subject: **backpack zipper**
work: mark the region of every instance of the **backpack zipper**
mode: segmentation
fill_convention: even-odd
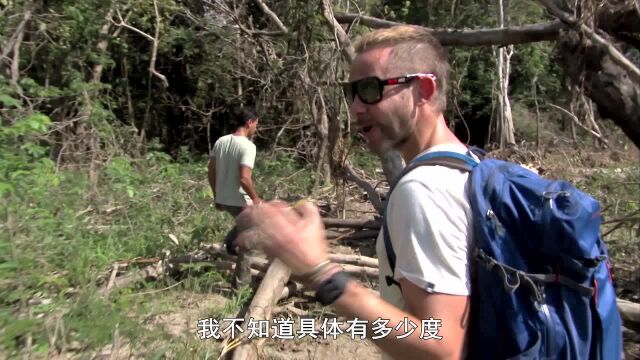
[[[556,335],[555,329],[551,315],[549,307],[546,303],[543,296],[543,300],[539,303],[536,302],[539,311],[541,311],[543,315],[544,321],[546,325],[545,338],[546,336],[545,347],[546,351],[545,351],[547,359],[554,354],[553,350],[556,347],[552,346],[552,342]],[[542,294],[544,289],[541,289]]]

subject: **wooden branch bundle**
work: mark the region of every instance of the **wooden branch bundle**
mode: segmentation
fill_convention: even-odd
[[[227,254],[221,245],[214,244],[194,253],[175,257],[165,260],[155,259],[145,259],[127,263],[118,262],[114,263],[108,283],[100,290],[101,296],[107,296],[115,289],[122,288],[144,280],[159,280],[168,274],[170,270],[185,264],[196,264],[204,266],[210,266],[221,271],[233,271],[235,267],[234,256]],[[263,279],[245,318],[245,325],[251,317],[261,320],[270,320],[272,308],[277,302],[305,289],[299,278],[291,275],[287,267],[278,260],[274,260],[270,265],[266,259],[252,258],[251,276],[259,279]],[[379,276],[378,259],[358,255],[330,254],[330,259],[338,264],[348,273],[370,279],[377,280]],[[617,298],[617,304],[623,323],[626,336],[631,339],[637,338],[640,333],[640,304]],[[234,354],[233,359],[257,359],[257,349],[249,344],[242,344]],[[151,264],[121,277],[116,277],[119,268],[125,267],[130,263],[148,263],[152,261]]]
[[[101,290],[102,296],[107,296],[115,289],[126,287],[139,281],[150,280],[157,280],[167,275],[173,270],[181,270],[188,264],[197,265],[202,268],[210,267],[220,271],[235,271],[235,256],[228,254],[221,244],[211,244],[195,252],[166,259],[155,258],[135,260],[115,263],[107,284]],[[331,254],[330,258],[335,262],[341,264],[343,270],[356,276],[376,280],[378,279],[378,259],[357,255]],[[335,234],[345,240],[372,239],[378,234],[381,221],[377,219],[363,220],[349,220],[324,218],[325,226],[333,228],[364,229],[347,235],[341,234]],[[251,258],[251,276],[258,279],[265,278],[269,268],[269,260],[258,258]],[[303,285],[299,282],[291,282],[278,293],[278,300],[289,296],[304,289]],[[148,264],[148,266],[117,278],[118,273],[128,266]]]

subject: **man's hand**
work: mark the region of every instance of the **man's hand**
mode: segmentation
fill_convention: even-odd
[[[408,302],[413,313],[406,312],[386,302],[356,281],[349,281],[344,292],[334,303],[338,315],[365,320],[369,331],[373,331],[372,326],[377,319],[384,318],[394,325],[409,320],[415,324],[420,324],[423,319],[435,318],[441,320],[440,333],[443,337],[442,341],[426,341],[421,338],[421,332],[417,331],[407,336],[396,326],[389,335],[374,341],[386,353],[398,359],[459,359],[464,339],[461,321],[466,298],[452,299],[445,296],[431,296],[422,289],[416,287],[403,295],[411,298]],[[324,232],[324,226],[317,208],[311,204],[305,203],[294,208],[280,201],[274,201],[248,207],[236,218],[239,234],[235,243],[246,248],[261,248],[270,256],[278,258],[288,266],[295,275],[306,274],[328,258],[328,246]]]
[[[293,274],[300,275],[308,272],[320,263],[328,258],[328,246],[325,236],[323,223],[317,207],[307,202],[294,208],[281,201],[263,202],[255,206],[248,207],[236,218],[239,234],[236,242],[240,247],[249,248],[258,248],[263,250],[270,256],[278,258],[290,268]]]

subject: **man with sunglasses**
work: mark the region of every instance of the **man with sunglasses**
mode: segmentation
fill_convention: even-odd
[[[241,214],[238,219],[240,245],[260,248],[283,261],[312,288],[321,304],[334,306],[340,315],[367,321],[368,336],[384,352],[383,357],[401,359],[458,359],[464,356],[470,287],[467,256],[471,235],[471,215],[467,192],[467,173],[441,166],[425,166],[414,169],[397,182],[387,204],[387,224],[396,259],[395,272],[390,267],[381,230],[376,247],[380,270],[379,297],[353,280],[328,260],[328,248],[322,221],[315,206],[306,203],[293,209],[280,202],[264,203]],[[398,26],[365,34],[355,45],[357,55],[351,65],[350,82],[344,89],[353,116],[371,151],[381,155],[392,149],[399,151],[407,164],[424,153],[442,150],[467,153],[467,149],[448,128],[443,117],[449,69],[445,52],[438,42],[424,29],[411,26]],[[391,333],[373,340],[373,328],[384,323]]]

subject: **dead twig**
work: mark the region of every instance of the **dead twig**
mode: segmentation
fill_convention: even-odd
[[[572,119],[574,123],[584,130],[588,132],[599,140],[608,145],[608,141],[600,134],[599,134],[591,129],[588,128],[580,122],[576,115],[569,111],[559,106],[550,103],[549,106],[553,107],[560,110],[568,115]]]

